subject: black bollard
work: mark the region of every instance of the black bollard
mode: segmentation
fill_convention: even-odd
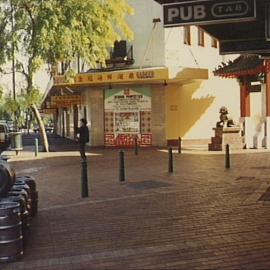
[[[169,173],[173,173],[173,158],[172,147],[170,147],[168,153],[169,154],[168,161],[168,171]]]
[[[182,150],[182,140],[180,136],[178,139],[178,154],[181,154]]]
[[[138,155],[138,142],[137,138],[138,137],[134,138],[134,144],[135,150],[134,148],[135,153],[134,151],[135,155]]]
[[[124,182],[125,180],[125,171],[124,156],[124,152],[125,151],[121,150],[119,152],[119,180],[120,182]]]
[[[229,169],[230,167],[230,157],[229,144],[226,144],[225,160],[225,168]]]
[[[87,166],[87,160],[85,159],[84,158],[81,162],[81,194],[82,198],[88,197],[88,183]]]
[[[38,154],[38,148],[39,148],[38,144],[38,140],[39,139],[35,138],[35,156],[39,155]]]

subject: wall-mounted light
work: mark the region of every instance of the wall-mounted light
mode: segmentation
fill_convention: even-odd
[[[161,22],[161,19],[159,18],[154,18],[153,21],[153,23],[156,23]]]

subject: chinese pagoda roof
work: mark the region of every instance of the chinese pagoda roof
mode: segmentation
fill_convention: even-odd
[[[222,63],[222,64],[218,66],[218,68],[213,71],[214,75],[229,78],[237,78],[245,76],[252,76],[257,75],[261,73],[265,73],[270,71],[270,66],[267,61],[263,61],[265,60],[258,57],[260,56],[254,55],[241,55],[233,61],[229,61],[228,63]]]

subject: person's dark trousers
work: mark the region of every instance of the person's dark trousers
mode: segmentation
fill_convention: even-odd
[[[86,159],[85,148],[85,143],[80,143],[80,154],[82,159]]]

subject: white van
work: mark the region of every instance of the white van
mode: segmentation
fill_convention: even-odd
[[[4,151],[5,150],[9,147],[10,143],[10,139],[8,127],[6,123],[0,122],[0,152]]]

